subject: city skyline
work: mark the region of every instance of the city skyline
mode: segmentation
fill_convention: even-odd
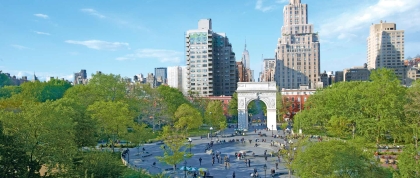
[[[186,30],[195,28],[198,21],[203,18],[212,18],[215,31],[223,31],[228,35],[236,56],[236,61],[240,61],[245,41],[250,54],[251,69],[258,75],[262,61],[261,56],[273,59],[278,37],[281,37],[281,26],[283,26],[283,7],[289,0],[248,0],[239,2],[235,1],[226,1],[223,6],[208,2],[193,3],[189,1],[160,3],[156,1],[133,2],[129,4],[113,4],[109,2],[96,1],[84,2],[30,2],[26,3],[10,2],[0,2],[0,9],[4,14],[0,19],[2,30],[0,46],[0,70],[11,75],[32,77],[34,72],[42,80],[54,77],[73,79],[73,73],[85,68],[89,76],[97,71],[119,74],[125,77],[131,77],[139,73],[148,74],[158,67],[185,66],[184,47],[184,34]],[[310,0],[302,0],[302,3],[309,4],[309,23],[315,24],[315,32],[319,32],[321,47],[321,71],[336,71],[366,63],[366,39],[369,35],[369,28],[372,23],[377,23],[381,20],[398,24],[397,29],[405,29],[405,57],[412,57],[420,53],[420,24],[413,23],[420,20],[420,3],[407,0],[365,0],[361,2],[349,2],[342,0],[329,2]]]

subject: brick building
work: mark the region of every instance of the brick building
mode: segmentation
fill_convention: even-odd
[[[308,86],[302,86],[298,89],[285,89],[283,88],[281,92],[283,99],[283,106],[286,106],[285,110],[286,109],[288,113],[283,116],[284,119],[288,118],[289,119],[293,119],[293,116],[305,108],[305,103],[309,97],[315,93],[317,89],[311,89],[310,90]]]

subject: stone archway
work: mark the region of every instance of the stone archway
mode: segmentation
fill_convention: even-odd
[[[277,130],[276,121],[276,93],[277,91],[275,82],[238,82],[237,94],[238,100],[238,129],[241,130],[247,131],[249,126],[248,119],[248,104],[252,101],[258,99],[266,104],[267,108],[267,128],[271,129],[273,125],[273,130]]]

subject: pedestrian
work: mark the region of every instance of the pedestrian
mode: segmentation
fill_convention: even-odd
[[[251,163],[250,159],[248,159],[248,167],[250,167],[250,163]]]
[[[265,156],[265,161],[267,161],[267,156]]]
[[[244,162],[245,162],[245,166],[247,166],[248,162],[247,164],[248,159],[245,159]]]
[[[276,169],[277,171],[278,168],[278,163],[277,162],[275,163]]]
[[[199,161],[201,167],[202,158],[200,156]]]
[[[233,178],[237,177],[235,175],[235,170],[232,175]]]
[[[212,167],[214,165],[215,161],[215,157],[213,155],[212,160]]]

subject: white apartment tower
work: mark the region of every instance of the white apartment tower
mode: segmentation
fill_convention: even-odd
[[[188,83],[187,87],[188,91],[196,92],[201,96],[212,96],[231,95],[237,90],[236,81],[236,68],[235,53],[232,52],[232,47],[226,34],[213,32],[211,19],[201,19],[198,23],[198,29],[190,30],[187,31],[185,36],[186,46],[187,77]]]
[[[182,91],[182,67],[178,66],[173,66],[175,67],[167,67],[167,82],[170,87],[176,88]]]
[[[403,81],[406,75],[404,64],[404,30],[397,30],[395,23],[385,23],[381,21],[379,24],[372,24],[370,28],[370,34],[367,40],[367,64],[369,70],[373,69],[382,68],[389,68],[395,70],[395,74]]]
[[[314,32],[313,24],[308,24],[308,4],[301,4],[301,0],[290,0],[289,4],[284,7],[283,11],[284,21],[283,19],[282,36],[278,40],[278,44],[276,50],[276,70],[275,79],[279,88],[292,89],[298,89],[302,85],[308,85],[312,88],[315,88],[317,83],[320,81],[320,46],[318,34]]]

